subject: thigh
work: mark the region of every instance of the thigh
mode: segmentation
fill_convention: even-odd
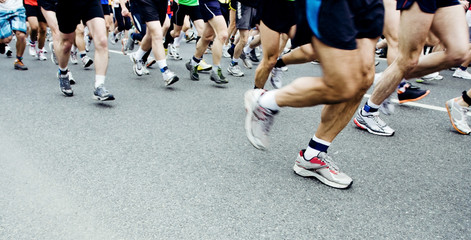
[[[95,18],[101,18],[105,19],[104,11],[103,10],[104,8],[99,1],[93,0],[80,0],[84,2],[85,2],[82,12],[82,13],[81,19],[85,25],[88,21]],[[106,5],[106,9],[108,9],[108,15],[105,15],[109,18],[110,17],[109,12],[109,5]],[[108,21],[112,21],[111,19]]]
[[[279,54],[280,36],[281,34],[271,29],[267,26],[265,24],[262,19],[262,21],[259,28],[262,47],[264,51],[263,50],[263,55],[264,59],[278,58]]]
[[[463,9],[459,4],[454,6],[446,7],[442,7],[437,10],[434,17],[432,24],[431,30],[439,39],[446,49],[451,50],[457,47],[460,48],[468,46],[469,38],[468,28],[466,24],[465,17],[465,12],[464,14]]]
[[[64,34],[69,34],[75,32],[76,27],[80,22],[81,18],[80,13],[81,9],[79,4],[76,4],[79,2],[73,1],[63,0],[59,0],[57,4],[56,13],[57,21],[60,32]]]

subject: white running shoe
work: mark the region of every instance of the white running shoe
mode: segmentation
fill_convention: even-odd
[[[274,117],[277,112],[272,111],[269,109],[264,108],[259,105],[259,99],[266,91],[262,89],[253,89],[246,92],[244,98],[244,103],[246,111],[245,126],[246,134],[248,139],[255,148],[262,150],[266,150],[269,145],[269,139],[268,135],[270,131],[271,126],[273,125]]]
[[[450,120],[451,123],[455,130],[462,134],[463,134],[467,135],[471,133],[471,129],[467,121],[467,113],[470,109],[462,106],[457,103],[458,98],[453,98],[455,99],[451,99],[446,102],[446,107]]]
[[[245,54],[243,51],[241,55],[240,56],[240,57],[245,67],[249,69],[252,69],[253,65],[250,59],[250,58],[249,54]]]
[[[73,64],[78,64],[77,53],[77,51],[71,51],[70,58],[70,62]]]
[[[162,73],[164,81],[166,86],[169,86],[173,84],[179,80],[179,77],[173,72],[168,69],[163,73]]]
[[[33,57],[34,58],[38,57],[37,56],[36,51],[36,43],[30,42],[29,49],[29,55]]]
[[[230,44],[228,45],[224,45],[223,48],[223,57],[226,58],[231,58],[231,55],[226,51],[230,48]]]
[[[278,89],[282,87],[282,72],[281,68],[274,67],[271,72],[269,76],[269,78],[270,82],[273,87],[273,88]]]
[[[464,71],[459,68],[457,68],[454,73],[453,76],[453,77],[465,79],[471,79],[471,74],[467,71],[466,70]]]
[[[343,189],[348,188],[352,185],[353,181],[349,176],[339,170],[339,169],[333,162],[331,157],[324,152],[320,152],[318,156],[313,158],[309,160],[306,160],[303,155],[305,150],[301,150],[296,159],[293,169],[295,173],[303,177],[314,177],[323,183],[329,186],[336,188]]]
[[[128,56],[130,56],[130,59],[133,63],[133,69],[134,73],[138,76],[142,76],[143,74],[143,61],[142,59],[138,59],[135,57],[135,53],[132,53]]]
[[[240,66],[236,63],[235,65],[230,64],[227,70],[230,74],[236,77],[240,77],[244,76],[244,74],[241,70]]]
[[[38,60],[43,61],[47,60],[47,58],[45,52],[43,50],[39,50],[38,52],[37,50],[37,54]]]
[[[393,136],[395,131],[391,128],[379,117],[379,113],[378,111],[371,113],[363,113],[363,108],[360,108],[355,117],[353,120],[356,125],[360,128],[366,130],[371,133],[376,135],[385,136]]]
[[[85,55],[81,60],[82,60],[82,64],[83,68],[87,68],[91,66],[93,64],[93,60],[89,57]]]

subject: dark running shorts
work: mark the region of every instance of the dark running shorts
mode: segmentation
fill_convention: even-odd
[[[296,10],[294,1],[280,0],[262,0],[259,9],[258,9],[261,14],[261,21],[269,28],[274,31],[281,33],[288,33],[292,26],[296,24]]]
[[[201,13],[204,21],[206,22],[213,18],[217,16],[221,16],[222,15],[220,3],[218,0],[199,0],[200,8]]]
[[[168,2],[167,0],[135,0],[138,6],[140,7],[139,10],[141,17],[144,22],[159,21],[162,26],[167,16]]]
[[[102,8],[104,15],[110,15],[110,8],[109,6],[111,5],[106,4],[102,4]]]
[[[438,8],[451,6],[460,4],[458,0],[397,0],[397,10],[405,10],[410,8],[414,2],[418,3],[421,10],[422,11],[426,13],[435,13]]]
[[[27,18],[30,17],[37,17],[38,21],[46,23],[46,21],[40,9],[40,6],[34,6],[26,4],[24,4],[24,7],[26,11],[26,14]]]
[[[173,16],[175,20],[175,24],[178,26],[183,26],[185,16],[188,15],[192,21],[194,21],[202,19],[201,11],[200,10],[199,6],[188,6],[180,4],[177,4],[174,9]]]
[[[51,11],[56,12],[57,5],[58,1],[56,0],[38,0],[38,6],[42,7],[43,9],[47,11]]]
[[[357,48],[356,39],[365,38],[369,38],[373,39],[381,36],[383,30],[384,18],[384,9],[382,0],[338,0],[334,1],[330,0],[299,0],[300,4],[305,4],[304,11],[298,12],[298,17],[306,16],[307,23],[312,35],[327,45],[339,49],[352,50]],[[300,28],[299,31],[305,31],[305,29]],[[304,10],[301,5],[299,9]]]
[[[57,9],[56,14],[60,32],[67,34],[74,32],[77,26],[80,23],[81,19],[85,25],[89,20],[97,17],[104,18],[103,10],[100,1],[94,0],[83,0],[77,1],[63,0],[59,0],[57,5]]]

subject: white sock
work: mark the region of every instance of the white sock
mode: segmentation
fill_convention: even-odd
[[[160,69],[164,69],[162,68],[167,67],[166,59],[162,59],[164,60],[157,60],[156,62],[158,65]]]
[[[278,90],[272,90],[267,92],[266,92],[259,98],[259,102],[260,106],[269,109],[273,111],[279,111],[280,108],[276,102],[275,95],[277,91]]]
[[[322,151],[320,151],[317,149],[315,149],[308,145],[304,154],[304,158],[307,160],[309,160],[313,158],[314,157],[318,156],[318,154]],[[331,143],[318,138],[314,135],[312,139],[312,141],[316,142],[322,145],[325,145],[322,147],[329,147]]]
[[[102,75],[95,75],[95,88],[99,87],[100,85],[104,84],[106,76]]]
[[[138,60],[143,59],[141,58],[145,55],[146,51],[142,50],[142,49],[140,46],[139,48],[135,54],[136,59]]]
[[[173,46],[174,45],[175,47],[179,47],[181,42],[181,41],[185,35],[185,34],[182,30],[179,36],[180,37],[174,38]]]

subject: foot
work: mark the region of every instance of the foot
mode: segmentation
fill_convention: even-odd
[[[237,63],[233,65],[231,63],[227,70],[230,74],[236,77],[240,77],[244,76],[244,74],[241,70],[239,65]]]
[[[273,87],[273,88],[278,89],[282,87],[282,71],[280,68],[274,67],[271,72],[269,76],[269,78],[270,82]]]
[[[166,86],[169,86],[175,83],[179,80],[179,77],[173,72],[168,69],[163,73],[163,78]]]
[[[361,109],[360,109],[353,120],[356,126],[357,126],[361,129],[367,130],[369,132],[376,135],[385,136],[393,136],[395,132],[392,128],[391,128],[379,117],[379,113],[378,111],[370,113],[366,113]]]
[[[198,69],[198,65],[193,66],[191,63],[191,60],[185,64],[186,68],[190,71],[190,79],[196,81],[200,80],[199,79]]]
[[[218,68],[217,71],[212,70],[211,72],[210,79],[216,83],[219,84],[224,84],[228,83],[228,81],[224,75],[222,73],[222,69],[220,68]]]
[[[399,103],[403,103],[408,102],[417,101],[423,98],[429,94],[431,90],[423,90],[409,83],[406,83],[404,87],[406,87],[405,88],[404,92],[399,89],[397,90]]]
[[[277,112],[272,111],[268,109],[264,108],[259,105],[259,98],[267,91],[260,89],[254,89],[246,91],[244,98],[244,102],[246,111],[245,126],[246,134],[248,139],[255,148],[262,150],[267,150],[269,143],[269,139],[268,135],[271,127],[273,125],[274,117]]]
[[[89,57],[88,56],[84,56],[81,60],[82,60],[82,64],[83,68],[87,68],[91,66],[93,64],[93,60]]]
[[[60,85],[60,89],[63,94],[68,97],[73,96],[73,90],[71,89],[70,82],[69,73],[68,73],[65,75],[61,75],[59,71],[57,75]]]
[[[349,176],[339,170],[339,168],[333,163],[332,158],[324,152],[320,152],[318,156],[308,160],[304,159],[304,151],[306,150],[301,150],[296,159],[293,169],[295,173],[303,177],[312,177],[316,178],[323,183],[331,187],[342,189],[348,188],[352,185],[353,181]]]
[[[28,70],[28,69],[21,60],[16,59],[14,63],[14,69],[19,70]]]
[[[467,135],[471,133],[471,129],[467,121],[467,113],[469,110],[469,108],[464,107],[458,104],[457,102],[458,98],[453,98],[455,99],[451,99],[446,102],[446,107],[450,120],[451,123],[454,129],[460,133],[463,134]]]
[[[101,85],[96,88],[95,87],[94,94],[94,99],[101,101],[108,101],[115,100],[114,96],[105,88],[103,84],[101,84]]]

